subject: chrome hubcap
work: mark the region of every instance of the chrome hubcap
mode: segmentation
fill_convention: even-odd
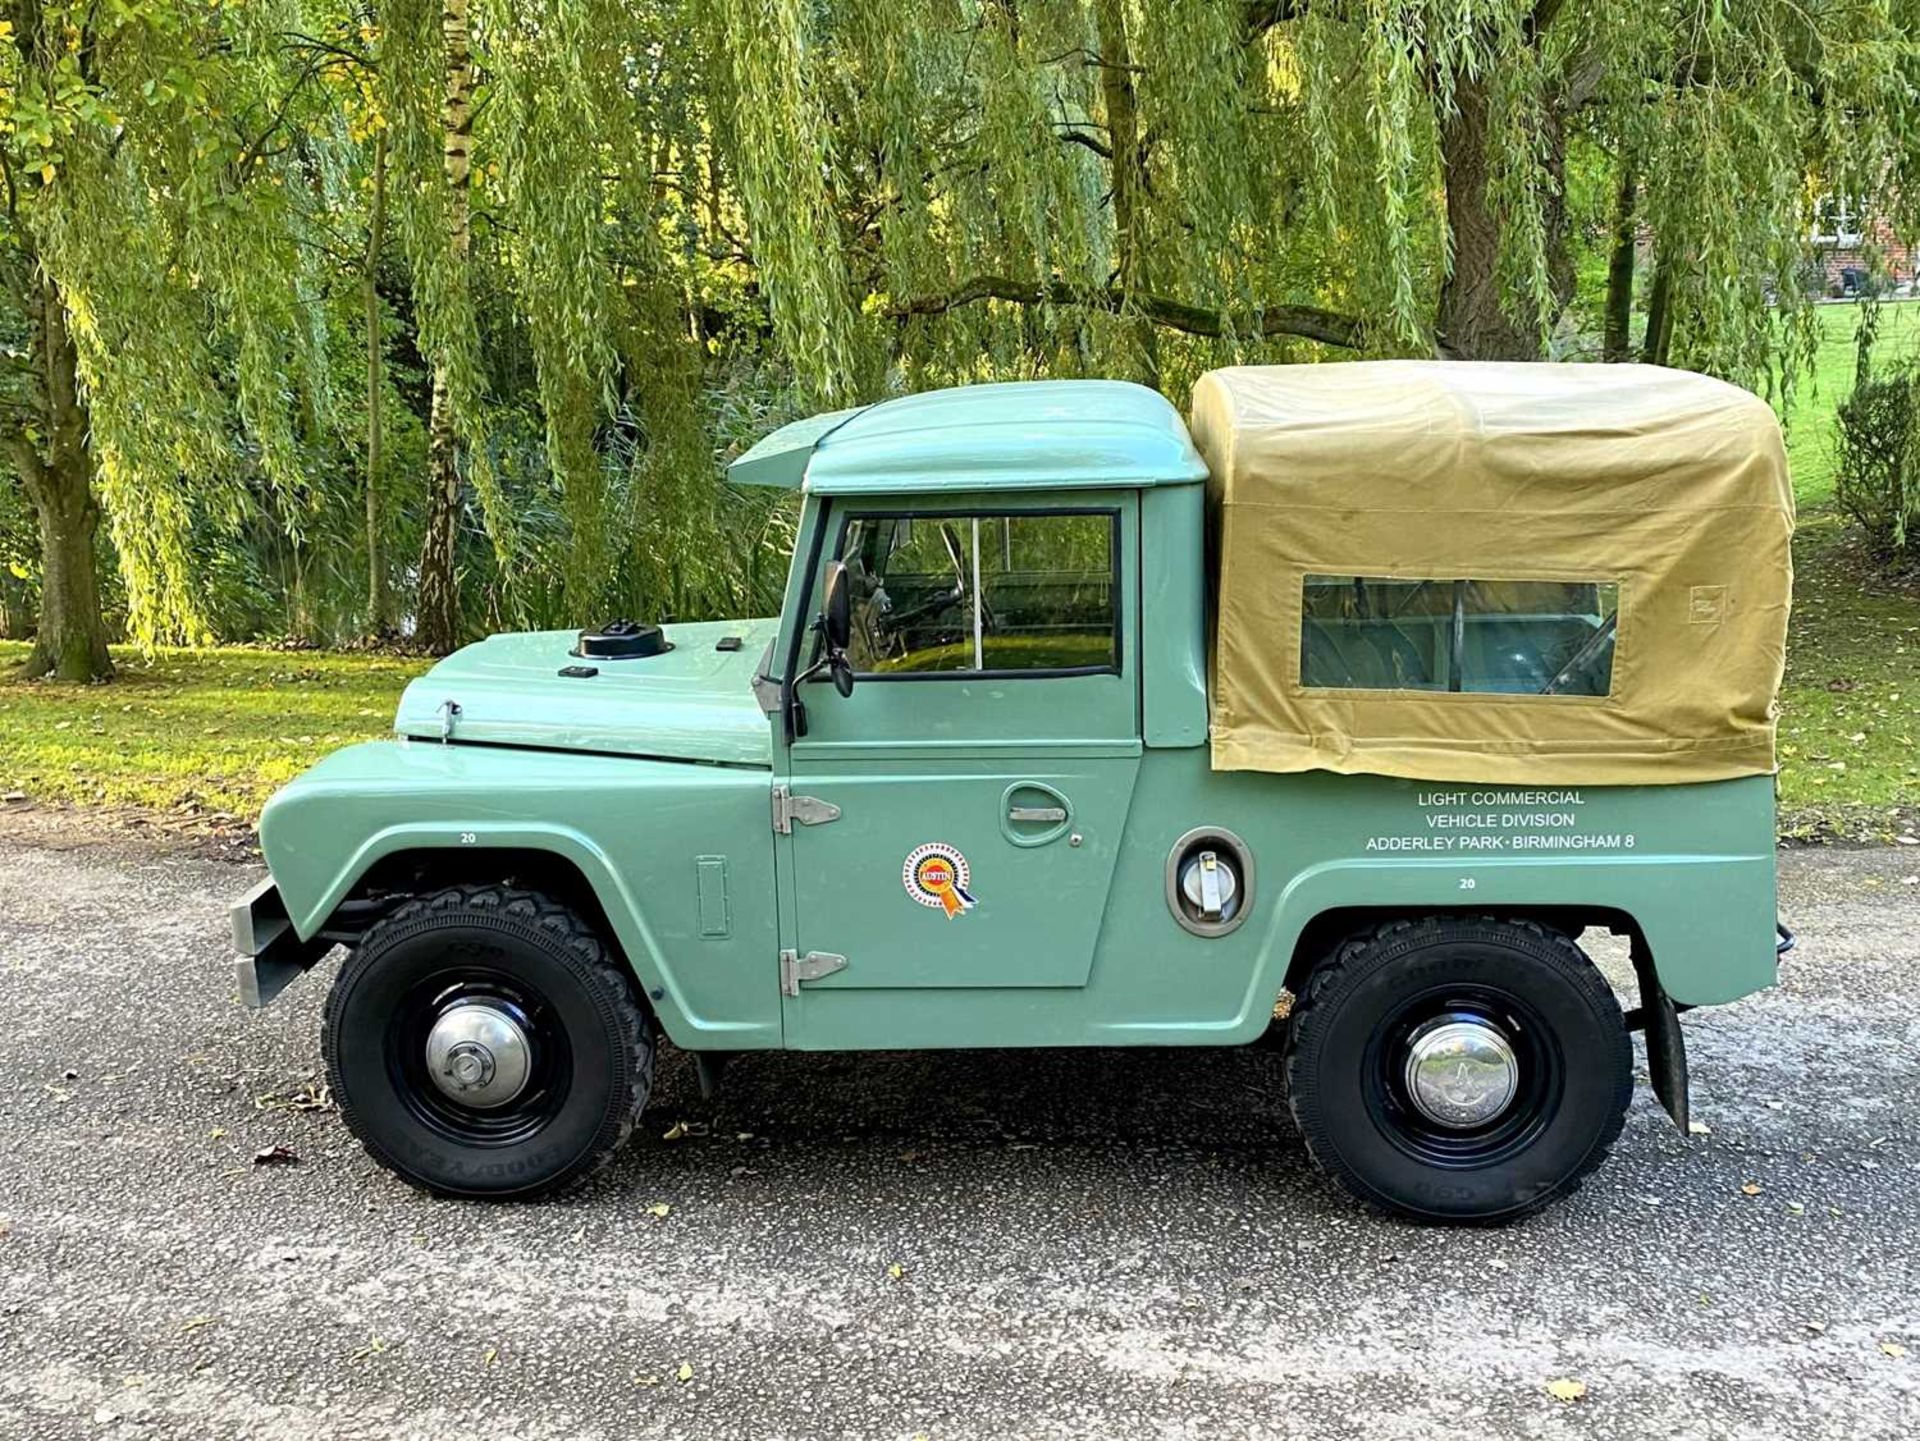
[[[1459,1129],[1482,1126],[1500,1116],[1512,1102],[1518,1088],[1519,1070],[1513,1047],[1498,1026],[1480,1018],[1455,1014],[1434,1018],[1410,1037],[1404,1080],[1409,1097],[1424,1117],[1439,1125]]]
[[[493,1002],[464,1000],[449,1007],[435,1022],[426,1040],[427,1073],[440,1092],[463,1105],[482,1109],[506,1105],[525,1089],[531,1070],[531,1050],[525,1030],[513,1014]]]

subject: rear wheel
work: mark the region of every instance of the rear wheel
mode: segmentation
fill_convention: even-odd
[[[1483,1223],[1515,1219],[1572,1192],[1618,1137],[1631,1092],[1630,1046],[1618,1002],[1590,960],[1568,938],[1530,923],[1437,917],[1393,922],[1351,939],[1317,968],[1291,1016],[1285,1057],[1292,1108],[1312,1156],[1355,1196],[1382,1209],[1424,1221]]]
[[[528,1196],[560,1187],[604,1165],[632,1133],[650,1089],[655,1054],[650,1025],[600,937],[573,912],[541,894],[498,886],[464,886],[411,901],[368,932],[334,982],[326,1009],[322,1042],[330,1085],[348,1125],[374,1158],[412,1184],[437,1193],[474,1197]]]

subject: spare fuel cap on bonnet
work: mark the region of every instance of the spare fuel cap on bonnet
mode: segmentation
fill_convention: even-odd
[[[623,619],[580,631],[576,646],[570,653],[576,657],[612,660],[646,658],[660,654],[672,648],[659,626]]]

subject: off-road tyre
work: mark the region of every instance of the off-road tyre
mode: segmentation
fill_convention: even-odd
[[[1588,957],[1564,934],[1527,921],[1445,916],[1394,920],[1349,938],[1315,968],[1293,1008],[1283,1053],[1290,1107],[1312,1158],[1352,1195],[1378,1210],[1427,1223],[1494,1224],[1516,1220],[1574,1192],[1608,1152],[1621,1131],[1632,1091],[1631,1048],[1618,1000]],[[1460,1006],[1485,1009],[1514,1036],[1520,1078],[1513,1105],[1526,1107],[1489,1123],[1484,1133],[1452,1135],[1420,1115],[1402,1086],[1396,1105],[1394,1067],[1404,1064],[1404,1044],[1421,1013],[1456,1015]]]
[[[462,885],[410,900],[367,931],[334,980],[325,1008],[322,1047],[330,1090],[350,1130],[376,1161],[421,1190],[440,1195],[495,1199],[532,1197],[568,1186],[606,1165],[632,1135],[651,1089],[655,1060],[654,1031],[625,971],[596,930],[569,908],[538,892],[499,885]],[[422,1084],[426,1063],[413,1064],[423,1018],[418,1008],[475,983],[512,996],[528,1007],[539,1066],[532,1074],[543,1082],[516,1131],[511,1116],[483,1112],[465,1127],[461,1108]]]

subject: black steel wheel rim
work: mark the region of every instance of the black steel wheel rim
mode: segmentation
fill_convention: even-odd
[[[1362,1064],[1362,1092],[1367,1111],[1379,1133],[1404,1154],[1427,1165],[1450,1170],[1480,1169],[1509,1159],[1535,1142],[1556,1116],[1565,1092],[1566,1074],[1563,1053],[1549,1026],[1527,1001],[1503,988],[1479,983],[1437,985],[1399,1002],[1373,1030]],[[1512,1099],[1498,1115],[1478,1126],[1453,1127],[1431,1119],[1416,1105],[1408,1091],[1405,1074],[1413,1038],[1428,1023],[1451,1016],[1479,1021],[1498,1030],[1514,1053],[1518,1080]]]
[[[510,1147],[539,1134],[563,1109],[573,1073],[571,1049],[562,1019],[542,994],[518,978],[487,966],[471,965],[439,971],[412,986],[395,1011],[387,1030],[385,1049],[388,1072],[397,1095],[415,1120],[442,1138],[464,1145],[494,1148]],[[453,1007],[476,1003],[492,1006],[511,1018],[526,1037],[531,1060],[526,1084],[510,1102],[491,1108],[470,1107],[445,1094],[428,1073],[427,1040],[436,1022]]]

